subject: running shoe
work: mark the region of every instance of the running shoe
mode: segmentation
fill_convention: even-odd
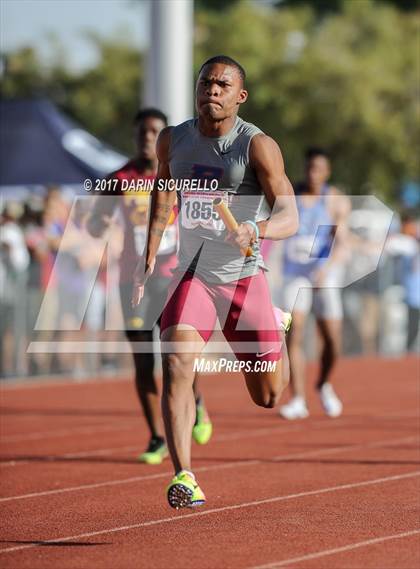
[[[213,428],[212,424],[208,416],[206,409],[203,402],[197,402],[196,407],[196,420],[193,428],[192,435],[195,442],[201,445],[204,445],[208,443],[211,437]]]
[[[282,325],[280,329],[284,331],[284,332],[286,335],[289,331],[291,327],[292,323],[292,314],[288,312],[283,312],[283,314]]]
[[[343,408],[342,403],[334,391],[333,387],[330,383],[326,382],[321,387],[319,390],[319,394],[322,406],[327,416],[334,418],[338,417],[342,414]]]
[[[275,319],[278,329],[286,334],[289,332],[292,322],[292,316],[290,312],[286,312],[275,306],[273,308]]]
[[[169,504],[172,508],[178,509],[188,507],[197,507],[205,504],[206,499],[204,493],[198,485],[193,474],[182,469],[172,480],[167,489],[167,497]]]
[[[152,437],[150,441],[149,445],[145,452],[139,455],[138,461],[144,463],[151,465],[156,465],[161,464],[164,459],[168,456],[168,451],[167,447],[163,438],[159,437]]]
[[[279,410],[279,414],[285,419],[289,420],[302,419],[307,418],[309,415],[305,400],[299,396],[295,396],[285,405],[281,406]]]

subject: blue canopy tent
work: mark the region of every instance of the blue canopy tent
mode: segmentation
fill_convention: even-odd
[[[121,166],[126,160],[125,156],[117,152],[94,137],[70,119],[52,103],[45,99],[32,99],[28,100],[0,100],[0,186],[3,196],[17,197],[18,193],[34,191],[49,185],[72,186],[77,192],[85,178],[99,178]]]

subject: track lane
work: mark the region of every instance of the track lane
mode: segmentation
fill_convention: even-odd
[[[209,497],[209,506],[189,516],[167,510],[162,492],[169,466],[165,464],[153,471],[144,470],[150,478],[110,487],[102,487],[19,500],[1,505],[7,525],[3,529],[3,540],[28,541],[103,531],[105,523],[116,522],[130,526],[141,516],[143,524],[166,518],[177,520],[106,534],[96,534],[71,545],[67,542],[45,545],[31,543],[9,544],[13,547],[32,545],[27,549],[2,554],[5,567],[108,567],[111,558],[115,567],[197,567],[204,568],[229,567],[238,568],[295,558],[412,530],[418,518],[412,498],[418,489],[418,476],[367,484],[369,480],[410,475],[418,460],[418,447],[413,439],[418,433],[418,424],[413,407],[418,391],[411,360],[397,371],[405,378],[404,391],[395,392],[395,363],[375,361],[375,367],[365,361],[342,362],[343,392],[348,411],[343,419],[332,421],[322,418],[316,409],[317,401],[311,393],[311,405],[315,412],[310,420],[296,424],[280,423],[275,415],[251,407],[241,383],[231,378],[222,384],[221,379],[205,378],[204,389],[216,421],[216,433],[228,435],[206,448],[194,447],[195,464],[206,469],[198,477]],[[112,475],[127,476],[144,468],[132,462],[129,434],[115,431],[116,451],[92,461],[90,455],[60,462],[32,462],[28,468],[10,469],[9,491],[20,488],[23,469],[24,487],[43,489],[77,480],[112,479]],[[362,547],[322,558],[323,567],[361,567],[383,568],[392,561],[395,567],[408,568],[415,557],[415,536],[407,536],[408,550],[392,540],[386,543],[386,555],[381,555],[379,544],[369,546],[378,551],[371,566],[364,561],[371,559]],[[83,391],[83,396],[96,397],[96,413],[109,412],[112,399],[118,402],[118,412],[137,411],[128,385],[116,383],[98,395],[98,384]],[[53,454],[88,453],[89,448],[78,450],[78,437],[37,441]],[[80,442],[99,452],[111,446],[98,434]],[[319,489],[355,483],[364,485],[319,494]],[[247,437],[247,431],[267,429],[261,437]],[[315,559],[304,561],[302,567],[320,569]],[[30,405],[21,389],[18,406]],[[279,430],[299,426],[281,435]],[[179,518],[187,523],[180,532]],[[235,407],[229,406],[229,396],[235,400]],[[54,387],[54,393],[63,392],[63,387]],[[308,495],[290,498],[283,497],[303,493]],[[48,403],[54,411],[54,395]],[[28,450],[24,442],[18,453]],[[251,501],[262,503],[238,507]],[[316,421],[326,426],[317,430]],[[233,466],[223,467],[230,458]],[[113,419],[123,420],[123,413]],[[75,414],[74,425],[81,418]],[[20,472],[13,482],[13,472]],[[235,436],[244,431],[244,438]],[[330,564],[338,560],[343,565]]]

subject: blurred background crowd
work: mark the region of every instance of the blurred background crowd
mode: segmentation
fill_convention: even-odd
[[[115,169],[132,151],[132,117],[142,104],[148,36],[148,0],[116,0],[87,2],[7,1],[2,2],[0,184],[1,193],[0,244],[0,371],[2,377],[73,373],[80,376],[122,369],[130,363],[127,353],[92,351],[85,353],[26,352],[31,342],[124,340],[118,294],[118,258],[121,246],[117,229],[112,248],[97,261],[101,245],[83,229],[91,201],[74,197],[84,195],[83,179],[99,177]],[[194,71],[206,57],[223,52],[239,60],[247,70],[250,98],[241,115],[277,140],[283,152],[289,177],[296,182],[303,176],[303,152],[308,145],[327,147],[332,163],[332,182],[347,195],[360,196],[353,204],[349,222],[352,232],[362,238],[364,246],[352,249],[345,263],[349,283],[361,274],[370,272],[344,288],[344,354],[399,355],[417,348],[420,301],[419,223],[420,199],[416,118],[419,106],[419,12],[416,0],[196,0],[194,12]],[[79,49],[61,39],[60,32],[25,37],[18,45],[3,31],[17,25],[16,6],[26,14],[22,27],[30,26],[29,14],[38,3],[38,10],[61,11],[61,24],[68,9],[74,15],[67,20]],[[268,254],[274,300],[281,286],[282,245],[273,248]],[[109,25],[101,31],[99,22],[86,24],[91,9]],[[376,196],[387,208],[373,207],[367,196]],[[381,260],[375,271],[370,270],[372,256]],[[308,333],[308,352],[317,350]]]

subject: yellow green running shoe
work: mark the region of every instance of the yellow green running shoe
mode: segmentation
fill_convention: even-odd
[[[204,494],[192,474],[182,469],[173,479],[167,488],[167,497],[169,504],[172,508],[178,509],[188,507],[197,507],[205,504],[206,499]]]
[[[292,323],[292,314],[288,312],[283,312],[283,325],[285,334],[287,334],[290,330]]]
[[[163,438],[157,437],[151,439],[148,447],[146,451],[138,456],[138,461],[144,463],[151,465],[156,465],[161,464],[164,459],[168,456],[168,451],[167,447]]]
[[[196,408],[196,420],[193,429],[192,434],[193,438],[198,444],[203,445],[208,443],[212,435],[213,427],[211,422],[209,418],[205,407],[203,403],[197,403]]]

